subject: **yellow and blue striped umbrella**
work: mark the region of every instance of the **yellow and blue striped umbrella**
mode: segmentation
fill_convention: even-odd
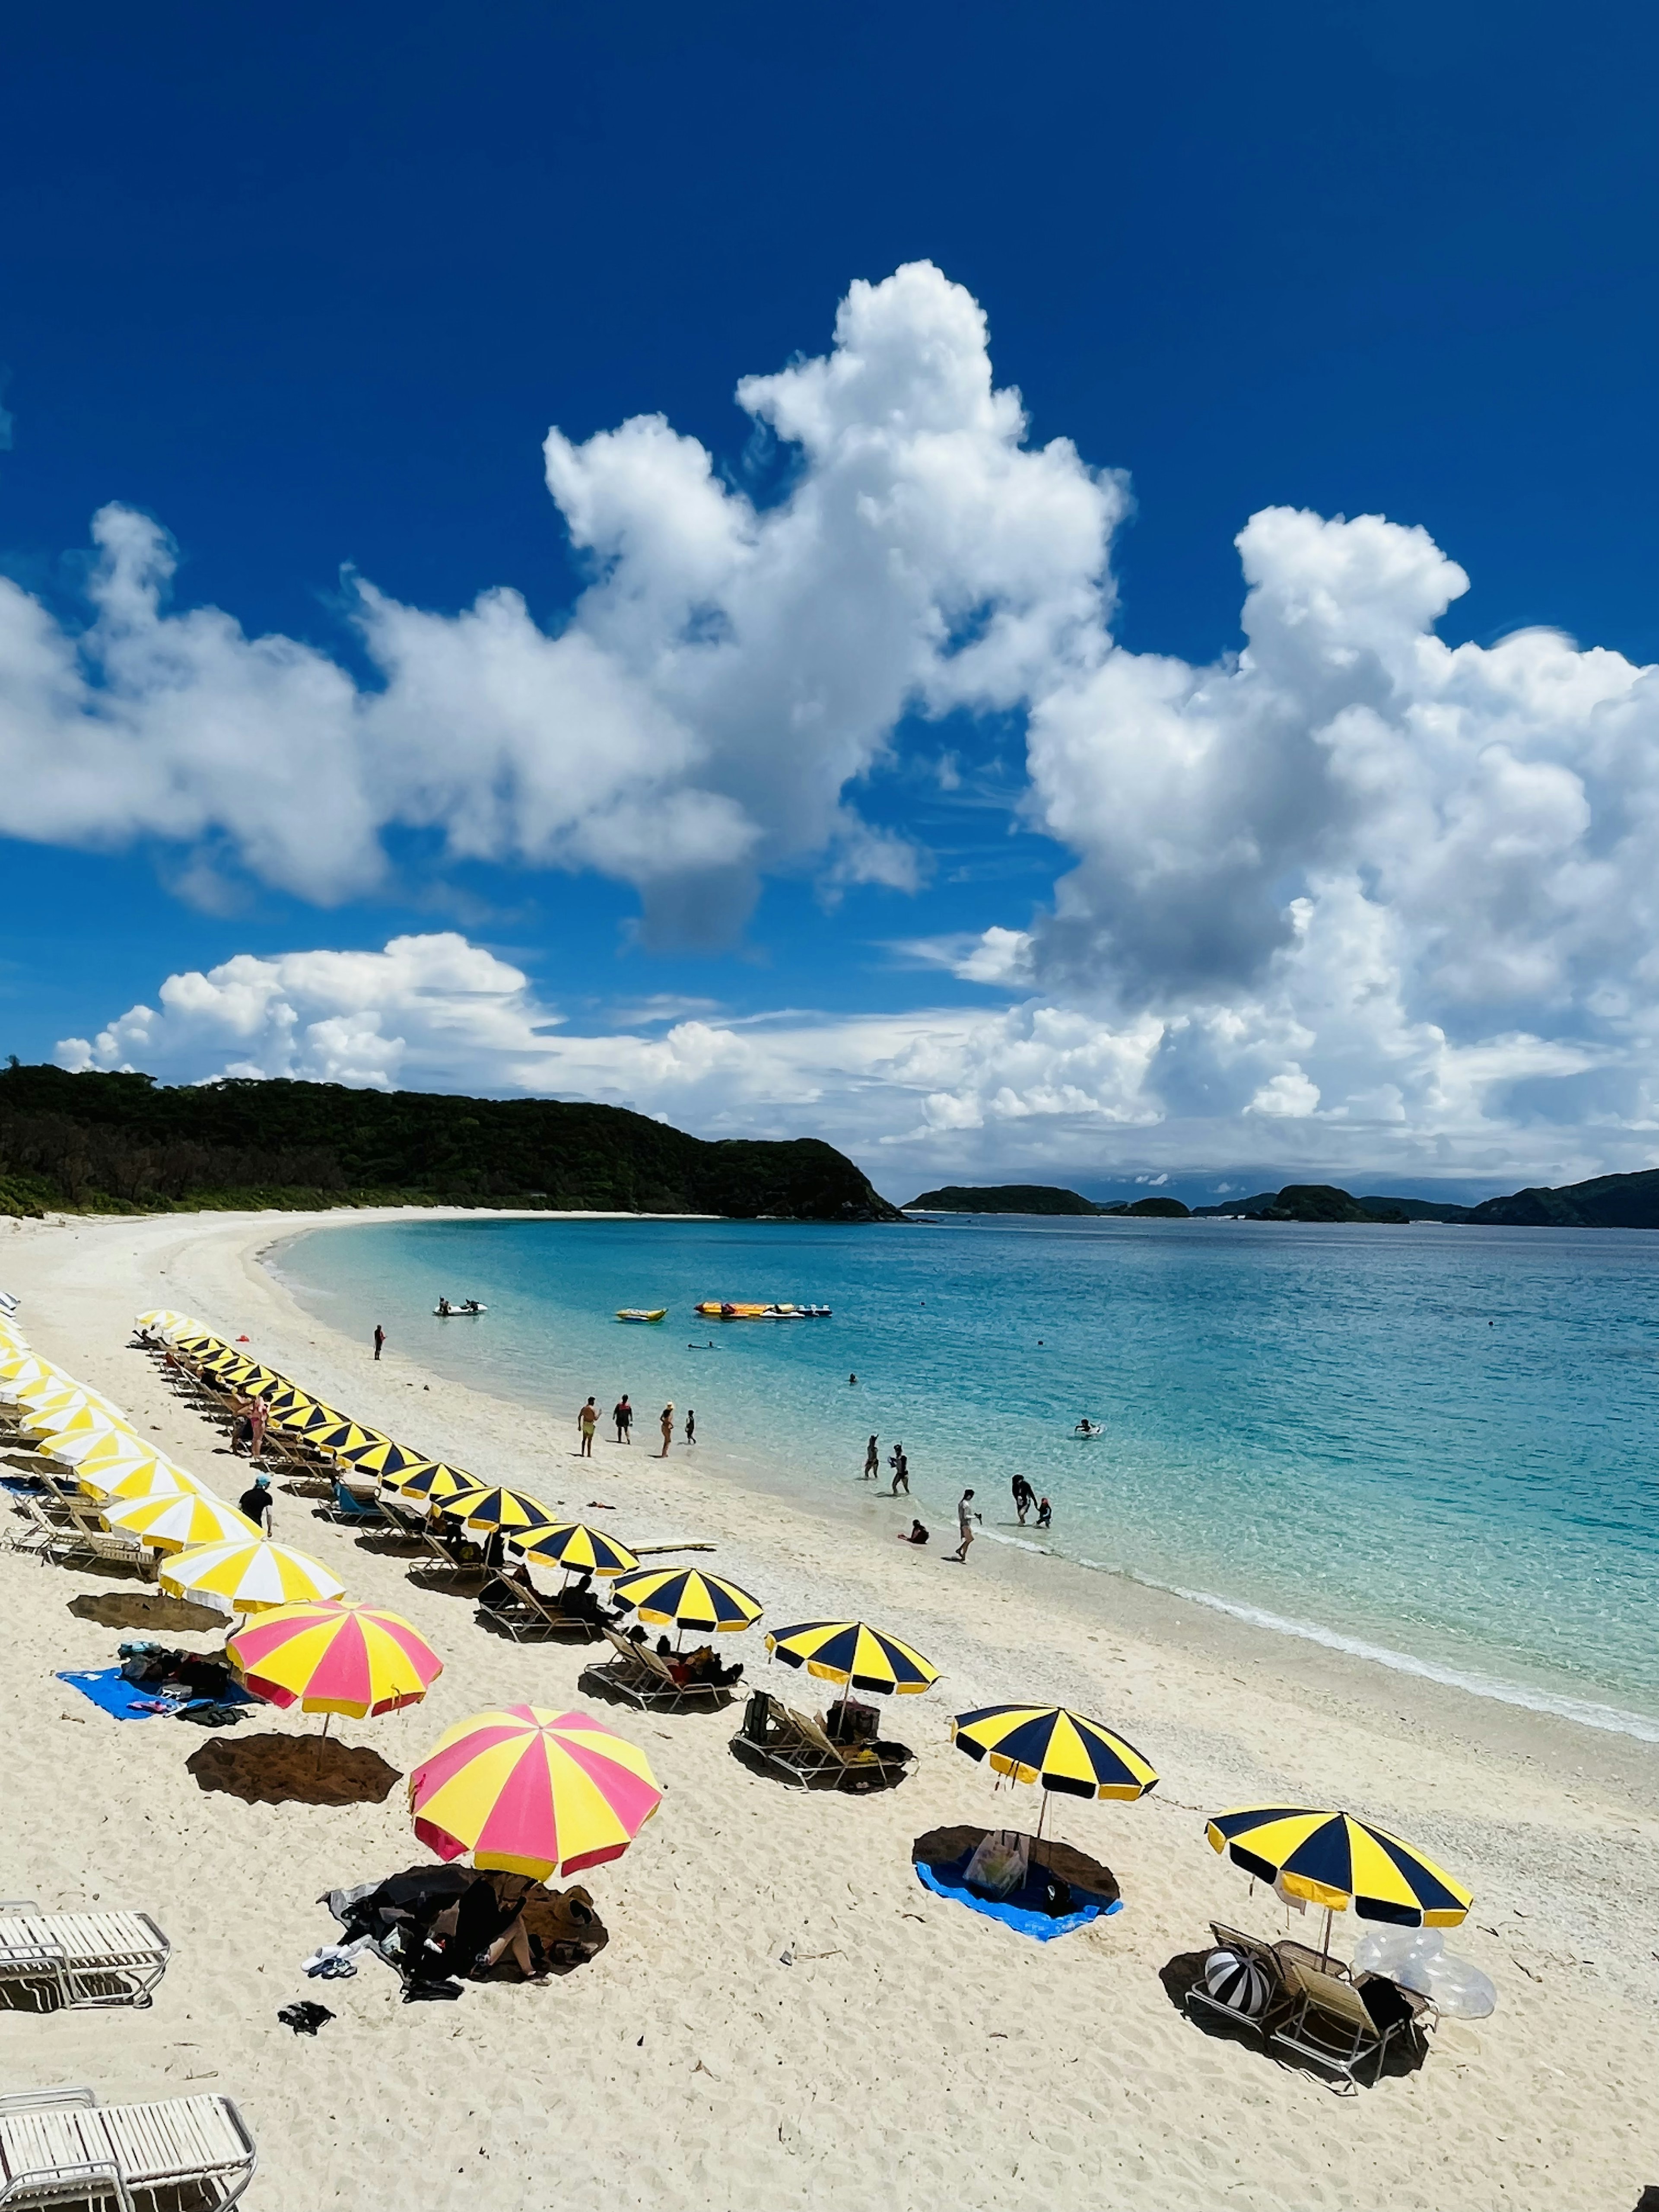
[[[742,1631],[753,1624],[764,1610],[760,1602],[733,1583],[694,1568],[680,1567],[640,1571],[614,1583],[613,1595],[617,1603],[636,1610],[642,1620],[705,1632]]]
[[[430,1462],[410,1473],[406,1478],[394,1478],[391,1486],[404,1495],[434,1504],[467,1494],[481,1493],[487,1486],[471,1474],[442,1462]]]
[[[524,1557],[562,1567],[569,1571],[610,1577],[633,1573],[641,1565],[636,1555],[605,1534],[579,1522],[563,1522],[514,1540]]]
[[[304,1431],[306,1441],[313,1449],[326,1452],[334,1456],[350,1448],[386,1441],[378,1432],[364,1428],[349,1418],[338,1417],[331,1423]]]
[[[957,1748],[975,1760],[987,1759],[995,1771],[1018,1781],[1040,1784],[1045,1790],[1094,1798],[1137,1799],[1157,1786],[1158,1777],[1152,1766],[1133,1747],[1100,1723],[1062,1707],[1006,1705],[961,1714],[951,1720],[952,1738]]]
[[[343,1447],[335,1450],[334,1456],[386,1481],[434,1464],[416,1451],[388,1440],[379,1439],[362,1445]]]
[[[1207,1823],[1206,1838],[1217,1853],[1225,1852],[1243,1870],[1332,1912],[1353,1909],[1359,1917],[1407,1927],[1450,1927],[1462,1923],[1472,1905],[1472,1894],[1406,1842],[1345,1812],[1267,1805],[1237,1808],[1218,1814]]]
[[[299,1386],[290,1382],[273,1394],[269,1402],[270,1413],[280,1423],[285,1425],[290,1417],[298,1416],[303,1418],[315,1409],[319,1401]]]
[[[482,1487],[472,1492],[450,1496],[440,1501],[441,1511],[464,1521],[466,1527],[490,1531],[501,1530],[516,1541],[520,1536],[555,1526],[553,1515],[537,1499],[512,1489]]]
[[[938,1680],[938,1670],[913,1648],[860,1620],[804,1623],[767,1636],[769,1653],[789,1666],[802,1667],[818,1678],[879,1693],[918,1694]]]
[[[276,1416],[281,1426],[288,1432],[307,1439],[325,1431],[336,1429],[344,1425],[344,1417],[320,1401],[313,1401],[288,1413]]]

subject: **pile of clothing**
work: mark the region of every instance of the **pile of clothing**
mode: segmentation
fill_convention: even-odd
[[[211,1726],[240,1721],[248,1698],[223,1661],[147,1641],[128,1641],[118,1645],[121,1676],[127,1681],[150,1691],[156,1698],[183,1702],[179,1716]]]
[[[424,1865],[405,1870],[378,1883],[328,1893],[320,1899],[341,1926],[335,1956],[370,1949],[400,1975],[406,2002],[459,1998],[465,1979],[521,1978],[521,1971],[508,1956],[488,1964],[488,1954],[521,1914],[535,1977],[583,1964],[607,1944],[608,1934],[585,1887],[551,1892],[542,1885],[454,1866]]]

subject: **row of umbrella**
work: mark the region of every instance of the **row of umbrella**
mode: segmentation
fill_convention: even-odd
[[[443,1856],[471,1850],[477,1865],[548,1876],[556,1862],[568,1870],[617,1855],[659,1801],[644,1753],[595,1721],[521,1706],[477,1717],[451,1729],[410,1778],[416,1832]],[[604,1532],[556,1520],[526,1493],[491,1487],[357,1426],[274,1376],[273,1409],[310,1442],[477,1528],[503,1529],[525,1556],[612,1579],[616,1595],[647,1619],[709,1632],[745,1629],[761,1615],[759,1602],[724,1578],[686,1567],[640,1571],[637,1557]],[[1470,1894],[1407,1843],[1341,1811],[1255,1805],[1217,1814],[1206,1829],[1211,1846],[1287,1897],[1316,1905],[1334,1911],[1405,1925],[1455,1926],[1469,1911]],[[259,1620],[232,1640],[243,1677],[264,1694],[326,1712],[381,1711],[424,1694],[422,1666],[441,1664],[401,1617],[333,1606],[290,1608]],[[957,1716],[951,1726],[956,1747],[1005,1777],[1053,1794],[1133,1801],[1157,1787],[1157,1771],[1136,1748],[1102,1723],[1062,1707],[1007,1704]],[[773,1657],[851,1690],[912,1695],[932,1686],[938,1672],[915,1648],[865,1622],[808,1622],[767,1636]],[[204,1333],[199,1347],[233,1388],[264,1382],[270,1373]],[[561,1843],[556,1862],[546,1856],[550,1833]]]

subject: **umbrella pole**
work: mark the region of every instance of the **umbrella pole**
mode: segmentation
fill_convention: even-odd
[[[1329,1949],[1333,1923],[1334,1909],[1328,1905],[1327,1909],[1322,1960],[1322,1966],[1328,1967],[1330,1961]]]

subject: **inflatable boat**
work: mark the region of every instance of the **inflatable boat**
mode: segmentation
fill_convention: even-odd
[[[668,1309],[652,1310],[635,1309],[618,1310],[615,1316],[618,1322],[637,1323],[659,1323],[665,1319]]]
[[[828,1305],[720,1302],[701,1302],[694,1310],[700,1316],[723,1321],[754,1320],[763,1321],[788,1321],[830,1317],[832,1310]]]

